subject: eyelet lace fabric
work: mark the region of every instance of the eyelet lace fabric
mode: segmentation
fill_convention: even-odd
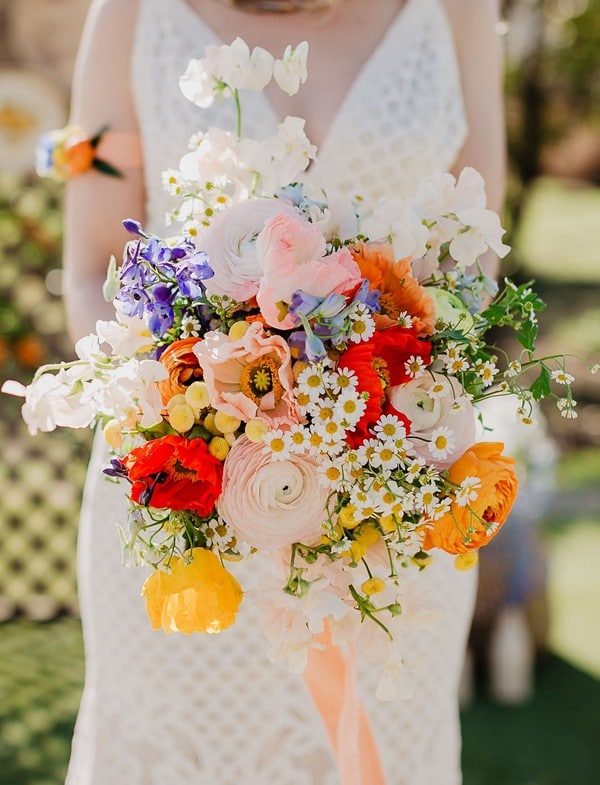
[[[99,438],[91,459],[82,512],[78,551],[78,575],[86,655],[86,679],[66,785],[268,785],[340,785],[324,728],[301,678],[268,661],[257,608],[245,600],[234,626],[215,636],[168,635],[151,630],[140,593],[146,569],[121,567],[119,537],[114,523],[126,519],[125,489],[107,481],[101,472],[108,456]],[[465,121],[456,60],[449,28],[440,0],[409,0],[357,78],[321,146],[319,163],[309,171],[311,184],[326,183],[370,198],[409,192],[423,175],[452,166],[465,137]],[[387,785],[458,785],[461,781],[457,689],[475,593],[476,574],[455,571],[450,557],[440,553],[423,573],[411,573],[412,589],[422,593],[435,611],[427,627],[407,625],[401,650],[407,662],[423,666],[407,672],[413,698],[383,703],[375,697],[377,669],[364,662],[359,667],[358,688],[375,732]],[[177,165],[193,132],[211,125],[230,125],[234,118],[230,102],[215,103],[209,110],[199,110],[180,95],[177,82],[191,57],[200,57],[206,44],[221,42],[183,0],[141,0],[132,72],[146,165],[148,229],[164,234],[163,217],[170,204],[161,187],[161,171]],[[259,137],[273,132],[277,118],[261,93],[245,96],[245,133]],[[269,565],[259,558],[233,567],[245,588],[258,586]]]

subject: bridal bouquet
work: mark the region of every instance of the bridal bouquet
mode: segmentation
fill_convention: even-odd
[[[531,287],[506,282],[500,294],[478,263],[489,247],[502,258],[507,253],[498,216],[486,209],[483,179],[474,170],[430,176],[410,199],[368,202],[326,189],[307,192],[302,174],[317,153],[304,134],[304,120],[288,116],[273,137],[257,140],[242,136],[241,90],[262,90],[273,77],[291,95],[306,78],[306,43],[287,50],[280,60],[237,39],[231,46],[208,47],[204,59],[192,61],[180,83],[184,95],[202,107],[230,98],[237,108],[237,129],[212,128],[193,137],[178,169],[164,173],[165,185],[179,200],[168,220],[182,224],[172,238],[151,237],[135,220],[124,221],[132,235],[120,264],[112,258],[104,293],[115,305],[115,320],[98,323],[96,333],[77,342],[77,361],[40,369],[27,389],[8,383],[4,391],[25,396],[23,415],[32,432],[100,424],[114,454],[105,474],[124,480],[129,493],[129,515],[120,528],[126,563],[155,567],[143,589],[152,626],[172,632],[217,632],[234,623],[243,592],[231,563],[270,557],[274,574],[258,588],[272,653],[301,671],[309,648],[328,624],[334,643],[362,640],[382,663],[400,635],[401,623],[423,599],[404,589],[409,571],[425,569],[438,549],[454,555],[457,569],[468,569],[506,520],[518,489],[512,459],[503,454],[503,444],[478,441],[477,402],[497,395],[512,394],[517,415],[528,423],[533,401],[554,396],[564,417],[576,416],[564,357],[535,358],[536,314],[544,306]],[[513,359],[488,342],[488,332],[499,325],[514,329],[523,350]]]

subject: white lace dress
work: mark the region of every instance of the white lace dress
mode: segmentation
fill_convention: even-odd
[[[150,629],[140,592],[145,570],[120,567],[120,547],[115,522],[125,518],[124,491],[103,480],[101,470],[107,455],[98,441],[91,462],[83,506],[79,544],[79,584],[86,650],[86,679],[67,780],[68,785],[336,785],[339,781],[324,727],[311,702],[302,679],[267,661],[256,609],[244,603],[235,625],[217,636],[168,636]],[[358,76],[330,129],[311,177],[369,196],[407,192],[425,173],[450,168],[464,140],[465,124],[455,52],[441,0],[409,0]],[[416,679],[413,699],[384,704],[375,698],[375,671],[361,667],[358,687],[371,720],[388,785],[458,785],[461,780],[457,688],[474,597],[476,574],[454,571],[451,559],[442,554],[418,578],[421,588],[441,609],[433,632],[409,628],[403,647],[413,661],[428,657],[427,666]],[[183,0],[141,0],[133,65],[133,80],[147,168],[148,227],[160,233],[167,201],[161,187],[161,171],[177,164],[191,134],[202,126],[227,123],[234,119],[227,101],[203,112],[179,95],[178,79],[190,58],[201,56],[204,46],[219,40]],[[245,131],[262,136],[273,131],[277,118],[263,94],[250,94],[245,105]]]

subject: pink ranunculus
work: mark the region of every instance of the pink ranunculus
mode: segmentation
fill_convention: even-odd
[[[210,226],[202,235],[199,244],[209,257],[214,276],[206,281],[207,294],[226,295],[244,303],[256,294],[262,271],[257,259],[256,238],[268,219],[280,214],[296,215],[298,211],[291,205],[278,199],[252,199],[233,205],[214,218]]]
[[[263,418],[275,427],[298,422],[298,414],[292,390],[294,384],[289,347],[283,337],[267,335],[260,323],[252,323],[243,337],[235,341],[223,333],[215,331],[207,333],[193,348],[204,374],[204,380],[208,387],[211,404],[215,409],[244,421],[254,418]]]
[[[443,470],[452,465],[476,441],[476,415],[472,404],[465,394],[461,384],[455,377],[449,377],[436,373],[428,373],[403,384],[392,387],[389,391],[389,400],[392,406],[410,419],[410,439],[417,454],[423,457],[438,469]],[[451,439],[446,458],[434,457],[430,448],[431,436],[441,428],[450,430]]]
[[[325,239],[318,228],[304,219],[286,214],[281,214],[268,220],[256,241],[258,260],[262,269],[262,276],[257,295],[257,300],[263,316],[268,324],[279,329],[291,329],[296,325],[292,316],[286,314],[285,306],[291,304],[293,292],[299,290],[316,297],[325,297],[332,293],[343,294],[359,284],[362,279],[358,266],[346,247],[327,256]]]
[[[309,545],[317,544],[321,535],[328,492],[319,481],[317,459],[310,455],[293,454],[286,460],[272,461],[269,455],[265,454],[263,445],[254,443],[242,436],[235,442],[224,463],[223,486],[217,505],[219,515],[233,527],[239,537],[255,548],[271,551],[299,542]]]

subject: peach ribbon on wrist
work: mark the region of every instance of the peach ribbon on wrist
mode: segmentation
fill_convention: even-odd
[[[324,723],[335,757],[340,778],[340,785],[385,785],[385,780],[374,736],[367,713],[358,696],[356,680],[356,651],[350,646],[345,656],[339,648],[332,643],[328,626],[325,631],[318,639],[321,648],[310,648],[304,679],[312,699]]]

